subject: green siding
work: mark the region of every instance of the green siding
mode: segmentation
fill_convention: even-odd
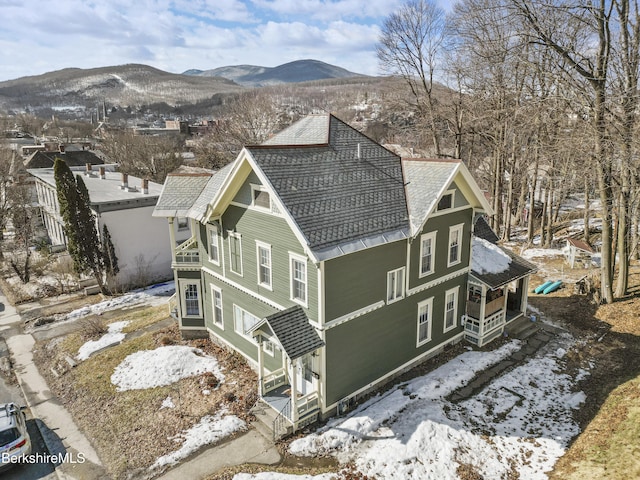
[[[289,227],[284,218],[255,210],[232,205],[227,208],[222,218],[222,237],[224,241],[224,256],[226,267],[226,277],[240,285],[285,307],[292,306],[296,304],[291,300],[290,287],[289,252],[306,256],[300,243]],[[272,277],[272,291],[258,284],[258,272],[256,240],[271,245]],[[317,321],[317,312],[318,308],[317,297],[317,268],[311,261],[307,261],[307,290],[308,300],[306,312],[309,318]],[[242,235],[242,276],[230,271],[229,242],[229,231],[236,231]]]
[[[459,319],[463,312],[466,275],[462,275],[454,279],[396,302],[332,328],[326,331],[326,372],[327,392],[326,405],[331,405],[410,361],[421,354],[450,339],[462,331]],[[417,303],[433,297],[431,341],[417,348]],[[444,334],[445,291],[459,286],[457,326]]]
[[[327,322],[382,300],[386,300],[387,278],[387,272],[406,266],[406,241],[402,240],[342,256],[325,262],[325,318]]]
[[[234,331],[233,304],[237,305],[258,318],[263,318],[276,312],[275,308],[269,306],[232,286],[225,283],[210,275],[205,273],[204,278],[205,287],[204,304],[206,327],[216,335],[233,345],[245,355],[257,363],[258,359],[257,344]],[[213,312],[211,283],[222,291],[223,316],[223,329],[213,323]],[[265,367],[271,371],[282,368],[282,358],[280,352],[276,349],[274,358],[267,353],[264,354]]]
[[[444,215],[435,216],[428,219],[422,231],[411,244],[411,251],[409,281],[409,288],[414,288],[419,285],[433,281],[469,265],[471,238],[471,228],[473,213],[473,209],[469,208]],[[419,279],[420,267],[420,254],[421,234],[437,231],[436,238],[436,247],[434,257],[434,273]],[[449,227],[464,223],[461,250],[461,262],[451,267],[447,267],[448,255]]]

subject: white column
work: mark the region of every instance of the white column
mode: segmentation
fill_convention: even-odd
[[[486,308],[487,296],[487,290],[486,285],[483,284],[481,287],[482,289],[481,296],[479,320],[479,330],[478,335],[481,339],[484,333],[484,320]]]
[[[262,397],[264,393],[264,361],[262,344],[263,340],[261,335],[259,335],[258,340],[258,393],[259,397]]]
[[[291,419],[295,426],[298,418],[297,405],[297,369],[299,366],[300,358],[299,358],[291,362],[292,363],[291,388]]]
[[[175,255],[176,244],[174,226],[174,217],[169,217],[168,220],[170,233],[170,241],[172,260],[173,264],[176,260],[176,253]]]

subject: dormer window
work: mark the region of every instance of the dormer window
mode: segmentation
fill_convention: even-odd
[[[251,184],[252,195],[252,199],[251,206],[258,209],[272,213],[276,214],[280,213],[276,205],[272,200],[270,192],[264,187],[260,185],[255,185]]]
[[[437,210],[439,211],[453,208],[454,200],[454,191],[448,191],[442,196],[438,203]]]

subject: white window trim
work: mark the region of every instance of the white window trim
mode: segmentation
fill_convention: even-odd
[[[256,265],[257,283],[258,285],[267,289],[270,291],[273,291],[273,268],[272,253],[272,249],[271,245],[261,241],[256,240]],[[260,270],[261,266],[260,260],[260,249],[266,249],[269,253],[269,283],[267,284],[261,282],[261,274]]]
[[[209,261],[215,265],[220,266],[220,258],[221,254],[220,241],[220,234],[217,225],[207,225],[207,245],[208,249],[207,253]],[[216,239],[217,260],[212,259],[211,254],[211,234],[215,232]]]
[[[180,279],[178,283],[180,290],[181,318],[203,318],[202,295],[200,281],[196,280],[192,280]],[[185,288],[189,285],[195,285],[196,287],[198,298],[198,303],[199,315],[188,315],[187,312],[185,292]]]
[[[235,333],[250,341],[255,344],[257,344],[256,340],[252,335],[248,335],[244,332],[239,332],[236,328],[236,309],[242,310],[244,312],[260,320],[257,316],[245,309],[236,304],[233,304],[233,308],[232,312],[233,318],[233,328]]]
[[[435,272],[435,257],[436,245],[437,231],[434,231],[421,235],[420,240],[419,270],[419,278],[422,278],[432,274]],[[431,239],[431,269],[426,272],[422,272],[423,245],[425,239]]]
[[[242,243],[242,235],[239,233],[231,231],[228,232],[229,252],[229,271],[233,273],[242,277],[243,275],[243,266]],[[231,237],[239,239],[239,257],[240,271],[238,272],[233,269],[233,265],[231,243]]]
[[[430,297],[429,299],[422,301],[417,304],[416,331],[416,347],[419,347],[431,341],[432,339],[433,312],[433,297]],[[426,339],[420,340],[420,311],[423,306],[428,306],[428,334]]]
[[[449,235],[447,247],[447,266],[450,267],[459,264],[462,260],[462,248],[463,242],[464,224],[458,224],[449,228]],[[459,232],[458,239],[458,252],[457,259],[451,263],[450,254],[451,250],[453,233],[457,231]]]
[[[454,288],[446,291],[444,297],[444,305],[443,328],[443,333],[446,333],[456,327],[458,323],[458,314],[459,292],[459,285]],[[448,328],[446,324],[447,312],[447,299],[450,294],[454,295],[453,321],[452,325]]]
[[[405,283],[406,277],[406,267],[401,267],[387,272],[387,285],[385,293],[385,299],[387,304],[391,304],[401,300],[405,298],[406,292],[406,287]],[[395,296],[393,299],[389,300],[388,296],[391,276],[395,273],[397,275],[400,271],[402,275],[401,291],[399,296]],[[394,279],[394,285],[397,285],[398,281]]]
[[[275,347],[276,349],[275,343],[267,339],[263,339],[262,342],[262,346],[263,352],[272,357],[276,356],[275,355]],[[270,351],[265,347],[268,343],[272,345],[272,350]]]
[[[249,206],[249,208],[266,213],[274,215],[280,215],[280,211],[274,201],[273,194],[271,190],[262,185],[254,184],[250,184],[251,190],[251,200]],[[255,204],[255,193],[256,191],[269,193],[269,206],[268,208]]]
[[[295,253],[289,252],[289,277],[290,295],[290,299],[303,307],[308,308],[308,302],[309,270],[307,261],[306,257]],[[295,260],[300,262],[305,265],[305,300],[303,301],[299,299],[294,297],[294,290],[293,286],[294,280],[294,276],[293,261]]]
[[[448,190],[444,192],[438,200],[438,202],[436,205],[436,211],[438,212],[449,211],[455,208],[455,189],[451,189],[453,190]],[[438,207],[439,202],[441,201],[443,197],[448,196],[446,195],[451,195],[451,206],[446,208],[440,209]]]
[[[217,327],[222,330],[224,330],[224,310],[222,296],[222,289],[221,289],[213,284],[210,284],[211,291],[212,309],[212,323]],[[216,322],[215,295],[216,292],[220,294],[221,310],[221,318],[219,319],[219,323]]]

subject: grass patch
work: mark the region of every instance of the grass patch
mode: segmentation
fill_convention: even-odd
[[[98,353],[57,377],[50,375],[48,365],[62,363],[65,355],[75,355],[82,341],[79,333],[70,334],[63,339],[54,339],[38,345],[34,353],[34,360],[47,380],[52,391],[72,414],[75,420],[92,442],[112,478],[135,478],[147,476],[149,467],[157,458],[179,449],[182,443],[174,441],[175,436],[194,425],[205,415],[213,415],[223,407],[242,418],[248,419],[248,408],[254,404],[257,379],[245,361],[239,362],[237,356],[207,340],[183,341],[175,325],[155,332],[148,332]],[[194,346],[217,358],[224,370],[227,380],[216,389],[211,389],[206,375],[190,377],[170,385],[148,389],[119,392],[111,382],[113,371],[127,356],[138,351],[155,349],[162,345],[161,339],[172,338],[172,344]],[[160,317],[160,309],[154,308],[111,316],[108,321],[135,319],[138,325],[148,325]],[[176,408],[160,408],[166,397],[171,397]]]
[[[168,310],[166,304],[153,307],[149,307],[132,312],[123,314],[120,320],[127,320],[131,322],[123,330],[124,333],[128,333],[142,329],[168,318],[169,316]]]
[[[640,478],[640,458],[637,454],[637,444],[640,437],[640,377],[636,377],[613,390],[594,419],[577,439],[567,455],[560,460],[551,478],[580,480],[586,478],[621,479]]]

